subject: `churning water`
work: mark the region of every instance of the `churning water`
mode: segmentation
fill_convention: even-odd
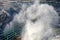
[[[10,22],[11,23],[6,26],[10,25],[9,26],[11,27],[15,25],[12,24],[18,23],[19,25],[21,24],[25,25],[21,27],[23,27],[21,35],[21,38],[22,36],[21,40],[52,40],[51,36],[52,37],[55,35],[54,30],[53,28],[58,25],[58,13],[55,11],[53,6],[46,4],[39,4],[39,0],[35,0],[34,4],[28,7],[29,6],[23,5],[22,7],[22,11],[21,9],[20,13],[15,15],[13,20],[14,21]]]

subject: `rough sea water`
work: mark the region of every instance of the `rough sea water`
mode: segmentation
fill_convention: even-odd
[[[26,22],[22,32],[22,40],[56,40],[51,38],[52,37],[56,34],[52,32],[55,30],[53,28],[58,25],[58,21],[59,17],[57,12],[54,10],[53,6],[51,6],[47,4],[39,4],[39,0],[35,0],[35,3],[29,7],[27,9],[24,13],[26,14],[22,14],[26,16]]]
[[[10,8],[11,11],[9,11],[5,9],[7,11],[7,14],[6,15],[8,15],[8,19],[9,20],[8,23],[6,23],[3,32],[4,36],[7,36],[6,40],[14,40],[14,38],[13,39],[11,39],[12,37],[17,37],[17,38],[20,38],[19,40],[60,40],[60,35],[59,32],[57,31],[57,28],[59,24],[59,17],[58,14],[52,5],[49,5],[49,4],[43,4],[38,2],[42,2],[40,0],[33,0],[35,2],[31,5],[28,6],[28,5],[25,4],[22,4],[22,6],[18,6],[21,7],[21,10],[19,10],[19,12],[15,11],[15,10],[18,10],[18,9],[16,9],[14,8],[15,10],[12,9],[12,8]],[[11,35],[9,33],[13,33]],[[3,9],[2,11],[4,11]],[[3,40],[3,38],[1,40]],[[7,21],[4,21],[7,22]],[[10,19],[12,19],[10,20]],[[14,12],[13,12],[14,11]],[[5,12],[6,13],[6,12]],[[11,13],[10,13],[11,12]],[[10,14],[9,13],[10,13]],[[58,32],[58,33],[57,32]],[[10,37],[11,37],[11,38]],[[10,39],[9,39],[10,38]],[[4,40],[5,40],[5,39]]]

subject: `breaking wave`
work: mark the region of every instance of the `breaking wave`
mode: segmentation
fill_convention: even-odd
[[[17,26],[14,25],[21,25],[21,24],[23,25],[18,27],[23,27],[22,28],[22,29],[20,37],[22,37],[21,40],[53,40],[51,38],[55,35],[54,30],[53,28],[58,25],[58,20],[59,22],[58,18],[59,20],[58,15],[53,6],[46,4],[39,4],[39,1],[36,2],[35,0],[35,3],[32,5],[28,7],[29,6],[24,5],[22,6],[22,10],[18,13],[20,14],[16,14],[14,17],[13,21],[11,21],[8,25],[7,23],[6,27],[10,26],[8,27],[14,27],[15,28],[16,27],[17,29]],[[9,29],[11,28],[6,28]],[[6,30],[6,29],[5,28],[5,30]]]

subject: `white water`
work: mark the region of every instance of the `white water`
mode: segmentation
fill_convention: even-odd
[[[22,35],[22,39],[20,40],[40,40],[45,39],[42,37],[49,37],[49,35],[53,34],[53,29],[51,28],[55,26],[53,25],[59,25],[57,24],[58,22],[58,15],[56,11],[55,11],[53,7],[47,4],[39,4],[39,0],[37,1],[35,0],[35,3],[29,7],[27,9],[27,10],[24,9],[28,6],[25,6],[23,5],[21,12],[19,14],[15,15],[14,20],[9,24],[12,24],[11,27],[14,23],[15,25],[15,21],[16,22],[20,24],[21,23],[25,23],[25,26],[23,28],[22,33],[21,37]]]
[[[25,33],[21,35],[23,35],[22,40],[42,40],[44,36],[45,37],[48,35],[53,34],[53,33],[52,29],[53,25],[57,25],[58,21],[58,15],[56,11],[55,11],[53,7],[47,4],[41,4],[37,3],[40,1],[35,1],[35,3],[28,8],[27,8],[26,12],[25,12],[27,17],[26,24],[24,29],[25,29],[25,32]],[[32,22],[32,20],[37,20],[34,22]],[[24,31],[24,30],[23,30],[23,31]]]

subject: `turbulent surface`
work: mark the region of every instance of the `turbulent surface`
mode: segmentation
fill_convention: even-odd
[[[58,15],[57,12],[54,9],[53,7],[46,4],[39,4],[39,3],[36,3],[27,8],[27,11],[25,12],[26,13],[26,18],[27,20],[26,20],[26,24],[24,29],[25,29],[25,33],[22,34],[23,36],[22,40],[50,40],[49,38],[54,36],[55,34],[53,33],[53,27],[54,27],[58,25]],[[43,10],[45,10],[43,11]],[[23,30],[24,31],[24,30]],[[24,35],[23,34],[24,34]]]
[[[38,1],[37,2],[35,1],[35,3],[32,5],[30,3],[29,4],[26,4],[24,3],[24,4],[22,3],[21,4],[10,3],[10,4],[8,4],[9,6],[4,6],[4,10],[7,11],[5,12],[7,16],[8,15],[6,21],[5,18],[1,20],[5,22],[2,25],[5,25],[3,26],[4,29],[2,29],[3,30],[4,35],[7,35],[7,36],[9,35],[12,36],[12,35],[9,34],[10,33],[12,34],[12,32],[14,32],[14,34],[13,34],[14,36],[20,36],[21,37],[22,36],[22,40],[57,40],[57,38],[59,38],[60,36],[57,35],[56,31],[54,31],[55,29],[54,28],[58,25],[58,14],[55,10],[51,5],[48,5],[48,4],[40,4],[38,3],[39,1]],[[8,36],[8,40],[10,40]],[[3,38],[1,40],[3,40]],[[13,40],[12,38],[11,40]],[[4,16],[1,16],[4,17]],[[19,11],[21,11],[19,12]],[[0,18],[1,19],[1,17]],[[13,31],[11,32],[11,31]],[[15,5],[14,4],[15,4]],[[6,9],[7,8],[7,9]],[[7,13],[6,12],[7,12]],[[5,17],[6,17],[6,16]],[[1,23],[1,22],[0,22]],[[1,25],[1,24],[0,24]]]

